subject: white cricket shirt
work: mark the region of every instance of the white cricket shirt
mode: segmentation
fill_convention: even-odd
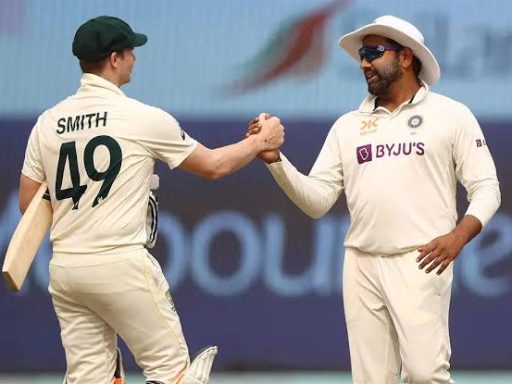
[[[155,159],[166,162],[171,169],[177,167],[195,148],[198,143],[187,135],[172,116],[160,109],[149,106],[125,96],[121,90],[111,82],[92,74],[83,74],[78,92],[41,114],[31,133],[26,151],[22,174],[36,181],[48,183],[53,210],[53,221],[50,236],[55,254],[92,254],[121,253],[142,248],[146,241],[146,229],[145,224],[149,192],[150,178],[153,172]]]
[[[414,97],[391,113],[383,107],[375,107],[375,97],[369,95],[357,110],[341,116],[333,125],[309,175],[301,175],[283,155],[282,161],[268,165],[273,176],[292,201],[310,216],[317,218],[326,213],[345,189],[351,223],[344,245],[369,253],[389,255],[408,251],[452,230],[456,224],[456,184],[458,179],[466,189],[470,203],[466,213],[475,216],[485,225],[500,205],[500,194],[494,163],[479,125],[472,113],[463,104],[429,91],[428,86],[423,84]]]

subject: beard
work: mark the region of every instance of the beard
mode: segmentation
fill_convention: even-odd
[[[390,86],[402,76],[400,69],[398,57],[395,56],[394,60],[390,63],[388,67],[379,70],[375,69],[371,72],[375,75],[369,79],[366,79],[368,87],[368,92],[373,95],[378,97],[382,97],[387,95]]]

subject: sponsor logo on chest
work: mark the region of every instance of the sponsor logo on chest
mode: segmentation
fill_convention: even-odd
[[[379,118],[373,118],[371,119],[361,120],[360,131],[360,135],[364,135],[374,133],[376,132],[379,125]]]
[[[361,164],[382,158],[392,157],[415,156],[423,156],[425,153],[425,144],[422,142],[400,142],[396,143],[376,144],[365,144],[356,148],[357,163]]]

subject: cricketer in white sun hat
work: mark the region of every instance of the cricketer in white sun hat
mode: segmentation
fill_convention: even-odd
[[[362,47],[364,37],[370,35],[377,35],[389,38],[395,41],[405,47],[412,49],[413,53],[422,63],[422,69],[418,77],[429,85],[435,84],[440,79],[440,68],[433,54],[424,44],[424,38],[421,32],[412,24],[404,20],[394,16],[386,15],[375,19],[373,23],[369,24],[343,36],[339,39],[338,44],[354,58],[359,61],[358,49]]]

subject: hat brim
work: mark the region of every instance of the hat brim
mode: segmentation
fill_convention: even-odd
[[[141,46],[147,43],[148,39],[146,35],[144,34],[139,33],[135,33],[135,37],[133,45],[133,47],[136,47]]]
[[[423,44],[405,34],[402,31],[386,25],[370,24],[355,31],[347,34],[341,37],[338,42],[339,46],[347,52],[351,56],[358,61],[360,60],[358,52],[359,48],[363,45],[363,40],[365,36],[372,35],[377,35],[386,37],[395,41],[403,46],[411,49],[416,57],[422,62],[422,69],[419,74],[419,78],[426,82],[429,86],[434,84],[440,79],[440,67],[432,52]]]

